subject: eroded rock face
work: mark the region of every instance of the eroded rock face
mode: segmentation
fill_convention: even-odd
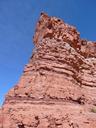
[[[2,109],[0,107],[0,128],[2,128]]]
[[[96,115],[95,111],[96,103],[96,43],[80,39],[80,36],[75,27],[66,24],[60,19],[54,17],[50,17],[46,14],[42,13],[39,20],[37,24],[36,30],[33,41],[34,39],[35,48],[29,62],[25,67],[23,74],[20,79],[19,83],[10,90],[7,95],[3,107],[3,119],[2,128],[96,128]]]

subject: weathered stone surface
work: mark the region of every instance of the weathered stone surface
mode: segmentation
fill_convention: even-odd
[[[2,109],[0,107],[0,128],[2,128]]]
[[[19,83],[10,90],[7,95],[3,107],[3,120],[0,116],[0,118],[3,122],[3,128],[96,128],[96,115],[95,111],[96,103],[96,43],[80,39],[80,35],[76,28],[65,23],[60,19],[54,17],[50,17],[42,12],[39,22],[37,24],[36,30],[33,41],[34,39],[35,48],[29,62],[25,67],[23,74],[20,79]]]

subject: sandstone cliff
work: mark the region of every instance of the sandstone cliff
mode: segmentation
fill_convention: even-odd
[[[2,109],[2,113],[0,117],[1,120],[0,123],[1,128],[96,128],[96,115],[95,111],[96,107],[96,43],[94,42],[84,40],[80,39],[80,35],[76,28],[65,23],[60,19],[54,17],[50,17],[42,12],[40,18],[37,24],[36,31],[34,37],[34,42],[35,48],[29,62],[25,67],[24,71],[17,85],[16,85],[10,90],[6,96],[4,104]]]

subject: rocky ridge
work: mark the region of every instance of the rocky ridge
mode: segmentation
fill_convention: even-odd
[[[95,111],[96,103],[96,42],[87,41],[82,39],[80,39],[80,35],[76,28],[65,23],[60,19],[53,17],[49,17],[46,13],[41,13],[40,19],[37,24],[36,31],[33,39],[35,48],[29,62],[26,66],[18,84],[11,89],[6,96],[4,104],[2,108],[2,113],[0,118],[2,123],[1,122],[2,128],[96,128],[96,115]]]

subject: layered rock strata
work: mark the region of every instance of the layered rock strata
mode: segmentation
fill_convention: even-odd
[[[11,89],[6,96],[4,104],[2,108],[2,118],[0,115],[1,123],[1,128],[96,128],[96,115],[95,111],[96,107],[96,42],[87,41],[82,39],[80,39],[80,35],[76,28],[65,23],[60,19],[53,17],[49,17],[46,13],[41,13],[40,19],[37,24],[36,31],[34,37],[34,42],[35,48],[29,62],[26,66],[18,84]]]

